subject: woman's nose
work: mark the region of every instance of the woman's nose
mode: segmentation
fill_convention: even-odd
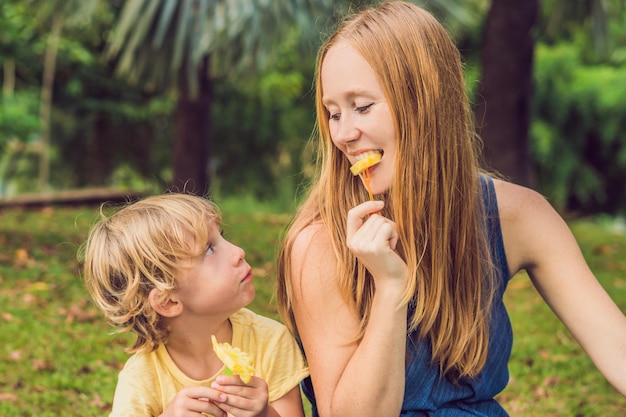
[[[336,124],[334,132],[331,130],[331,135],[334,142],[338,145],[344,145],[357,139],[360,135],[360,131],[352,117],[348,116],[343,116]]]

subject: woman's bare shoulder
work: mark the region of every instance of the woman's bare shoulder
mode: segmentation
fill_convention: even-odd
[[[504,180],[494,179],[494,184],[497,198],[500,217],[505,220],[520,219],[525,217],[529,212],[533,212],[537,210],[548,210],[552,211],[552,208],[544,196],[538,192],[530,188],[512,183]]]
[[[300,231],[297,234],[294,239],[293,253],[293,257],[302,261],[308,256],[311,255],[315,256],[320,252],[325,252],[332,248],[330,237],[325,226],[320,222],[315,222],[305,227]]]
[[[556,211],[545,197],[533,189],[500,180],[494,180],[495,185],[502,231],[507,258],[512,274],[520,269],[524,269],[540,264],[547,254],[551,253],[553,248],[561,246],[565,243],[571,241],[571,234],[560,214]]]
[[[307,281],[308,277],[313,277],[315,281],[319,281],[320,277],[331,279],[334,275],[337,263],[331,239],[327,229],[324,224],[320,222],[316,222],[305,227],[295,235],[291,258],[292,271],[294,278]]]

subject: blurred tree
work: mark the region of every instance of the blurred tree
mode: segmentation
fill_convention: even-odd
[[[583,50],[591,51],[597,57],[606,57],[608,53],[608,23],[606,9],[607,0],[586,0],[572,3],[566,0],[550,0],[541,2],[541,10],[538,0],[492,0],[482,36],[481,55],[481,80],[475,111],[479,131],[484,143],[485,161],[489,167],[509,178],[514,182],[534,188],[538,187],[531,154],[530,131],[533,96],[533,80],[535,41],[538,33],[543,33],[547,42],[579,35],[582,26],[585,34],[583,38],[590,41],[583,46]],[[608,0],[613,4],[623,0]]]
[[[7,0],[0,3],[0,62],[2,66],[3,77],[2,98],[0,104],[0,150],[4,143],[17,137],[23,140],[37,130],[37,122],[28,116],[28,120],[19,116],[17,111],[8,116],[11,111],[6,104],[13,100],[19,101],[20,107],[30,107],[31,96],[26,99],[15,97],[15,92],[18,81],[16,74],[18,68],[25,61],[32,60],[32,54],[25,52],[30,50],[28,44],[33,35],[34,28],[25,17],[25,8],[15,0]],[[29,104],[25,105],[27,100]]]
[[[586,52],[569,43],[561,43],[553,46],[539,45],[537,51],[535,109],[532,133],[533,153],[542,192],[550,196],[551,202],[561,209],[585,215],[601,212],[626,214],[626,197],[624,182],[626,175],[626,143],[623,133],[626,129],[626,67],[606,64],[584,64],[582,58]]]
[[[535,41],[532,32],[537,19],[539,5],[538,0],[493,0],[484,27],[481,49],[481,79],[475,111],[478,131],[484,142],[485,161],[488,166],[519,184],[534,187],[535,183],[530,156],[529,136],[532,94],[533,59]]]
[[[534,77],[536,85],[532,132],[532,149],[541,190],[561,210],[582,215],[596,214],[600,212],[626,215],[626,196],[624,185],[626,174],[626,144],[623,133],[626,129],[626,24],[626,2],[619,0],[582,1],[571,5],[563,0],[550,0],[543,5],[540,28],[541,41],[537,47]]]
[[[113,76],[112,65],[101,58],[105,45],[105,37],[119,8],[114,1],[95,4],[98,12],[85,14],[77,9],[63,10],[65,23],[59,35],[52,79],[49,75],[48,109],[49,131],[49,180],[45,184],[52,189],[92,186],[114,186],[163,189],[171,176],[164,167],[169,168],[171,156],[171,138],[170,120],[174,102],[170,97],[155,97],[119,78]],[[48,8],[48,3],[41,0],[1,0],[0,5],[0,68],[4,69],[3,97],[0,101],[0,195],[10,196],[24,192],[36,192],[42,188],[39,183],[41,159],[41,123],[43,64],[50,35],[50,13],[56,12]],[[138,185],[136,179],[140,177],[146,180]]]
[[[50,118],[52,106],[52,95],[55,72],[56,59],[61,33],[64,27],[70,25],[83,25],[88,24],[88,19],[96,9],[96,4],[79,0],[49,0],[45,1],[35,0],[28,0],[23,3],[31,10],[35,11],[35,26],[47,30],[47,44],[44,56],[41,89],[40,114],[40,143],[39,188],[44,189],[48,188],[50,169]]]
[[[208,164],[212,150],[210,109],[213,98],[213,82],[216,76],[249,77],[252,72],[272,62],[272,50],[288,32],[289,27],[295,25],[301,30],[300,37],[310,53],[315,43],[308,34],[315,36],[319,31],[315,23],[330,10],[332,2],[328,0],[262,0],[258,1],[194,0],[175,1],[167,0],[128,0],[123,3],[122,12],[113,30],[107,57],[117,60],[117,73],[158,91],[175,91],[177,95],[176,128],[173,156],[173,187],[200,194],[206,193],[210,187]]]
[[[544,43],[551,45],[558,42],[577,40],[585,43],[584,47],[587,53],[595,55],[594,59],[606,59],[611,49],[610,43],[612,39],[610,34],[609,21],[610,13],[615,17],[621,16],[620,9],[623,10],[626,6],[625,0],[582,0],[574,2],[566,0],[551,0],[542,2],[538,35]],[[617,18],[617,22],[623,26],[624,22]]]

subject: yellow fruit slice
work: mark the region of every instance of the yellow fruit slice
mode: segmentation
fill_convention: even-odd
[[[216,338],[213,334],[211,337],[212,341],[213,349],[218,357],[224,364],[229,372],[235,375],[239,375],[242,381],[247,384],[251,379],[254,373],[254,368],[251,357],[247,353],[236,347],[231,346],[229,343],[218,343]]]
[[[364,158],[358,161],[350,167],[350,169],[353,175],[356,176],[362,173],[366,169],[372,166],[381,161],[382,155],[378,152],[371,154]]]

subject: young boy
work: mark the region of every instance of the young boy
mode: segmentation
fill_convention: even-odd
[[[215,204],[204,198],[185,194],[166,194],[146,198],[123,208],[110,217],[104,216],[91,230],[84,247],[84,274],[86,287],[109,322],[121,332],[132,331],[138,337],[128,353],[133,353],[119,374],[111,416],[176,416],[191,412],[209,414],[216,417],[237,416],[304,417],[299,384],[309,373],[298,346],[286,328],[276,321],[258,315],[245,308],[255,296],[251,268],[245,260],[245,251],[223,238],[220,228],[221,216]],[[246,385],[238,375],[224,375],[225,368],[213,350],[211,335],[220,343],[227,342],[249,354],[254,362],[255,375]]]

